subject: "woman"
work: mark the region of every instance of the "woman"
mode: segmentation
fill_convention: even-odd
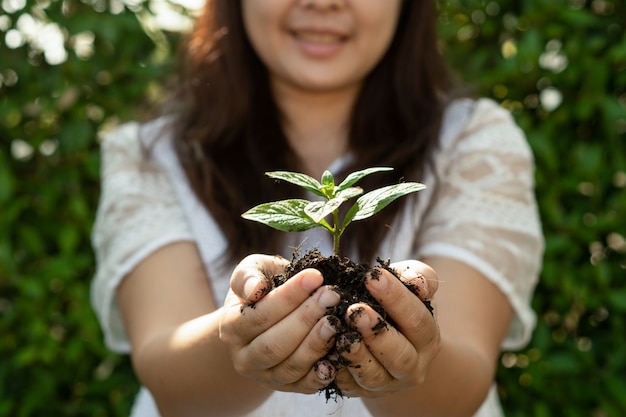
[[[489,100],[453,99],[454,84],[437,49],[434,7],[431,1],[283,0],[208,1],[183,51],[181,83],[167,116],[143,125],[130,123],[109,134],[103,144],[103,188],[93,239],[99,265],[92,289],[93,303],[111,350],[130,353],[142,388],[132,416],[404,416],[500,416],[501,411],[492,385],[500,348],[519,348],[527,342],[535,322],[529,302],[538,274],[543,246],[533,189],[533,159],[527,144],[509,114]],[[373,332],[378,315],[365,305],[350,306],[363,312],[349,319],[362,338],[342,354],[351,366],[340,366],[321,360],[334,344],[344,344],[326,314],[339,298],[316,270],[305,270],[263,298],[264,277],[280,272],[288,262],[274,254],[290,257],[292,248],[315,246],[329,254],[329,239],[313,232],[286,236],[240,218],[241,213],[262,202],[294,197],[295,188],[270,182],[262,173],[280,169],[303,172],[318,178],[326,168],[337,176],[369,166],[392,166],[394,172],[374,175],[364,186],[377,187],[406,179],[426,183],[428,189],[393,204],[367,222],[356,222],[343,239],[353,260],[391,259],[403,279],[417,285],[417,297],[386,273],[366,284],[399,327]],[[334,382],[345,397],[330,403],[314,393]],[[432,316],[420,299],[432,301],[436,313]],[[241,310],[253,301],[256,308]]]

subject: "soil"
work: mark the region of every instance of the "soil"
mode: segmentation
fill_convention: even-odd
[[[274,287],[280,286],[287,280],[304,269],[314,268],[320,271],[324,278],[324,285],[334,286],[341,299],[340,303],[329,311],[329,316],[334,317],[333,324],[337,330],[336,340],[340,342],[322,359],[327,359],[336,366],[352,366],[339,354],[349,350],[351,343],[360,339],[359,333],[355,331],[345,319],[347,310],[350,305],[361,302],[366,303],[379,313],[382,318],[371,330],[378,331],[390,325],[395,327],[395,323],[380,304],[367,290],[365,284],[368,272],[375,280],[380,270],[365,263],[356,263],[348,258],[335,255],[324,257],[316,248],[299,257],[297,252],[283,274],[274,276],[271,281]],[[336,402],[338,397],[343,397],[340,388],[333,382],[319,392],[325,394],[326,401],[333,398]],[[389,267],[390,262],[377,259],[378,265],[387,270],[399,279],[397,273]],[[432,307],[428,301],[423,302],[432,314]],[[415,294],[417,289],[408,286]],[[353,315],[360,312],[356,311]]]

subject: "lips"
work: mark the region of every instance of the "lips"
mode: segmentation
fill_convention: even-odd
[[[297,31],[292,33],[298,40],[306,42],[318,43],[325,44],[331,44],[340,43],[346,40],[346,36],[328,32]]]
[[[315,28],[300,28],[295,30],[290,31],[291,35],[300,51],[306,56],[313,59],[328,59],[338,54],[343,48],[349,36],[342,32],[331,30]]]

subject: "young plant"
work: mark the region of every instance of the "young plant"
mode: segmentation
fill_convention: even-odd
[[[334,176],[328,171],[324,172],[320,182],[310,176],[300,173],[281,171],[268,172],[265,174],[272,178],[286,181],[299,186],[324,199],[319,201],[310,201],[302,199],[290,199],[260,204],[242,214],[243,218],[259,222],[281,231],[290,232],[300,232],[316,227],[322,227],[333,235],[333,254],[339,255],[341,237],[351,222],[369,218],[400,197],[423,189],[427,186],[420,183],[412,182],[400,183],[383,187],[364,194],[363,188],[354,185],[362,178],[375,172],[388,171],[394,169],[387,167],[373,167],[349,174],[339,185],[335,185]],[[347,201],[359,197],[348,210],[343,219],[339,219],[339,207]]]

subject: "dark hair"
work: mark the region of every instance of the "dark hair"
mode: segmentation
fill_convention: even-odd
[[[280,253],[280,232],[241,218],[240,214],[258,203],[294,197],[298,191],[290,184],[279,185],[262,174],[271,170],[297,170],[297,160],[288,143],[281,125],[281,116],[271,92],[267,71],[248,41],[243,25],[240,0],[208,0],[201,16],[182,49],[179,87],[174,99],[183,105],[175,119],[177,153],[193,189],[221,227],[229,243],[229,257],[235,260],[253,252]],[[437,143],[445,99],[453,87],[452,78],[438,49],[434,1],[404,1],[394,40],[381,61],[366,78],[354,108],[349,136],[349,145],[356,158],[346,172],[375,165],[395,167],[390,173],[373,175],[363,183],[365,189],[406,180],[419,180]],[[344,237],[344,247],[355,249],[362,261],[371,261],[394,216],[402,205],[395,203],[371,219],[353,224]]]

